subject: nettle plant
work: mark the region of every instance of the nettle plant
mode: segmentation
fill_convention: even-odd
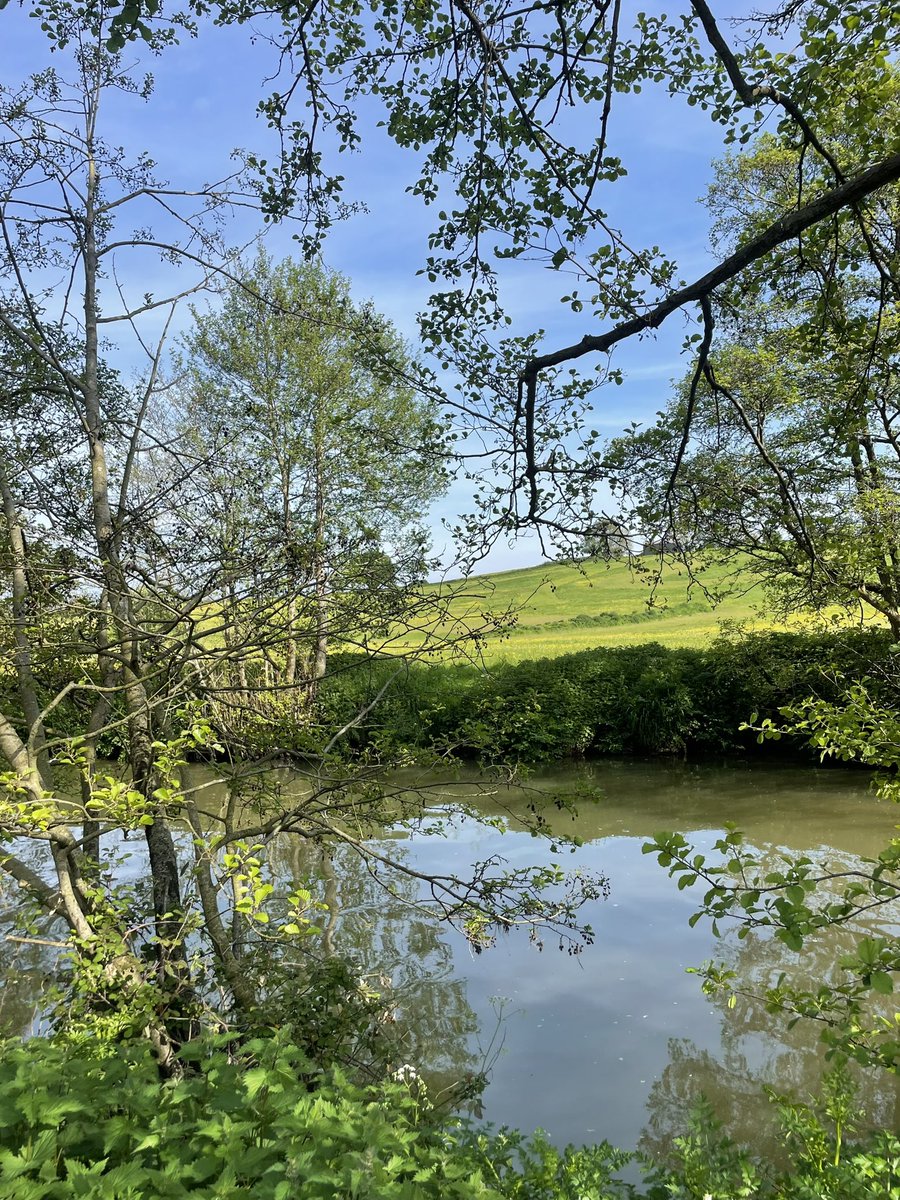
[[[5,1044],[0,1062],[0,1199],[5,1200],[70,1200],[131,1195],[218,1200],[355,1197],[361,1200],[652,1200],[895,1200],[900,1194],[900,1141],[886,1132],[859,1143],[852,1091],[843,1068],[828,1074],[821,1100],[810,1104],[772,1094],[787,1149],[787,1166],[775,1167],[725,1138],[710,1105],[702,1104],[687,1118],[685,1133],[674,1140],[665,1166],[607,1144],[559,1149],[545,1136],[472,1126],[436,1113],[420,1080],[399,1078],[364,1087],[339,1069],[323,1070],[282,1033],[236,1045],[230,1035],[200,1039],[182,1047],[183,1074],[162,1083],[146,1042],[69,1044],[37,1038],[25,1045]],[[625,1169],[644,1178],[635,1183],[620,1178]]]

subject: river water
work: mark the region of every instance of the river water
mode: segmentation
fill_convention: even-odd
[[[816,1031],[803,1022],[791,1029],[757,1002],[708,1001],[691,969],[710,958],[726,962],[743,986],[761,990],[783,970],[812,982],[835,976],[837,958],[850,944],[848,933],[832,934],[796,954],[766,935],[738,940],[735,928],[716,939],[706,921],[688,927],[700,894],[679,888],[641,845],[660,830],[678,830],[706,854],[729,821],[745,831],[748,842],[775,865],[783,852],[806,852],[818,860],[845,863],[878,853],[895,831],[896,809],[871,797],[864,773],[796,767],[727,767],[608,761],[535,773],[527,789],[480,785],[474,775],[457,779],[432,801],[437,816],[448,815],[459,794],[495,825],[472,819],[449,820],[440,836],[398,828],[385,830],[374,844],[416,871],[464,874],[470,864],[499,854],[512,866],[558,861],[566,868],[599,871],[609,880],[609,896],[587,906],[595,943],[574,956],[547,938],[541,950],[523,932],[511,932],[483,953],[475,953],[465,939],[416,905],[422,894],[415,878],[381,870],[378,881],[351,849],[335,850],[330,863],[297,838],[282,838],[275,850],[275,872],[282,878],[311,878],[332,907],[325,924],[328,943],[355,958],[363,975],[391,1001],[404,1042],[404,1059],[429,1078],[434,1089],[486,1066],[490,1078],[477,1111],[493,1124],[545,1129],[557,1143],[607,1140],[622,1147],[659,1150],[684,1128],[687,1111],[705,1093],[729,1133],[764,1152],[777,1144],[763,1084],[804,1096],[816,1087],[824,1062]],[[517,818],[536,793],[577,795],[577,814],[552,812],[551,822],[584,842],[576,852],[552,858],[548,842],[531,837]],[[900,1093],[895,1080],[864,1072],[859,1075],[860,1097],[869,1122],[894,1129],[900,1117]],[[28,1005],[28,959],[7,957],[6,1003],[0,1004],[0,1020],[13,1027]],[[287,792],[303,785],[284,773],[281,781]],[[881,924],[900,919],[897,911],[880,913]],[[885,997],[885,1014],[893,1015],[893,997]]]
[[[658,1149],[684,1128],[686,1112],[703,1092],[730,1133],[759,1149],[773,1137],[771,1106],[762,1093],[764,1083],[803,1097],[815,1088],[824,1065],[816,1030],[801,1022],[792,1030],[758,1004],[708,1001],[691,969],[707,959],[725,960],[744,986],[762,987],[784,970],[813,982],[835,974],[835,958],[851,944],[846,935],[832,935],[796,954],[769,936],[738,939],[734,928],[717,939],[705,919],[692,929],[687,922],[701,898],[694,888],[682,891],[641,845],[660,830],[679,830],[706,853],[729,821],[774,864],[782,852],[807,852],[817,859],[843,862],[877,854],[895,832],[896,808],[871,797],[865,773],[792,767],[726,767],[604,762],[536,773],[529,787],[577,795],[577,816],[558,815],[557,826],[584,839],[584,845],[562,865],[600,871],[609,880],[609,898],[592,902],[586,915],[596,934],[594,944],[574,957],[548,939],[539,951],[524,934],[503,935],[493,948],[476,955],[460,935],[409,911],[410,886],[396,879],[397,899],[388,901],[350,855],[337,855],[337,945],[353,953],[372,978],[390,979],[402,1017],[411,1025],[409,1061],[445,1076],[488,1062],[489,1082],[483,1097],[483,1115],[493,1123],[546,1130],[557,1143],[606,1140],[625,1148]],[[512,865],[551,861],[547,844],[516,827],[515,815],[529,795],[500,787],[495,797],[477,802],[487,814],[510,813],[503,832],[472,821],[457,822],[441,837],[394,834],[383,847],[422,871],[464,872],[470,863],[499,853]],[[862,1073],[859,1094],[871,1122],[893,1128],[900,1117],[897,1082]],[[896,912],[881,914],[881,922],[900,918]],[[885,1012],[893,1013],[893,997],[886,997]]]

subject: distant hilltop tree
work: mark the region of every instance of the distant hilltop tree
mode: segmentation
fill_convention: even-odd
[[[678,553],[681,548],[675,541],[664,537],[652,538],[644,542],[640,552],[642,556]]]
[[[587,558],[608,560],[628,557],[632,552],[632,539],[627,528],[615,519],[609,518],[601,522],[594,531],[584,537],[582,544],[583,553]]]

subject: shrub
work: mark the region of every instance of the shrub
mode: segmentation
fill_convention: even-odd
[[[775,719],[782,708],[811,697],[834,700],[852,681],[869,679],[874,696],[889,689],[880,665],[888,659],[890,644],[883,632],[845,631],[838,634],[754,633],[723,636],[706,649],[669,649],[655,643],[589,650],[549,659],[497,665],[488,670],[436,663],[401,666],[391,659],[364,662],[345,655],[335,675],[322,687],[321,708],[322,727],[341,727],[385,692],[364,721],[350,729],[348,745],[376,754],[451,752],[483,761],[545,762],[582,754],[772,754],[772,746],[758,747],[754,735],[740,729],[753,713]],[[801,741],[785,739],[778,752],[804,753]]]
[[[251,1041],[237,1057],[206,1042],[185,1047],[187,1072],[179,1079],[161,1083],[148,1047],[140,1044],[77,1050],[53,1040],[35,1039],[26,1046],[5,1046],[0,1067],[0,1196],[5,1200],[123,1200],[127,1197],[178,1200],[186,1196],[219,1200],[252,1196],[254,1200],[332,1200],[338,1197],[379,1200],[469,1200],[494,1196],[471,1159],[451,1155],[438,1131],[422,1124],[422,1108],[408,1087],[394,1082],[360,1088],[336,1070],[318,1076],[312,1089],[306,1082],[311,1065],[298,1049],[277,1039]]]
[[[639,1157],[607,1145],[557,1149],[545,1137],[439,1120],[413,1080],[362,1087],[337,1070],[321,1071],[280,1035],[235,1047],[224,1037],[189,1044],[183,1051],[184,1074],[162,1083],[147,1043],[85,1044],[75,1047],[57,1039],[35,1038],[26,1045],[7,1043],[0,1054],[0,1200],[276,1200],[704,1200],[900,1200],[900,1139],[882,1131],[865,1145],[847,1146],[827,1100],[807,1107],[775,1096],[793,1158],[787,1170],[777,1171],[721,1136],[708,1108],[694,1113],[684,1136],[674,1140],[671,1165],[644,1163],[644,1184],[623,1183],[617,1173]]]

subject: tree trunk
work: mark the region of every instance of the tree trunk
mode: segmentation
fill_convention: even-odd
[[[203,832],[198,808],[192,800],[185,805],[194,838],[195,876],[204,917],[205,927],[210,939],[224,979],[231,991],[235,1002],[246,1016],[257,1006],[257,996],[239,960],[238,955],[226,930],[219,908],[219,897],[213,878],[208,851],[203,842]]]
[[[324,901],[327,906],[327,919],[324,923],[322,933],[322,945],[323,953],[330,958],[335,956],[335,936],[337,928],[339,912],[339,893],[336,870],[330,849],[323,844],[321,851],[320,865],[324,881]]]
[[[326,517],[323,440],[321,430],[317,428],[315,442],[314,475],[315,501],[315,616],[316,628],[313,679],[318,682],[325,674],[327,665],[329,628],[327,556],[326,551]]]
[[[92,152],[96,105],[89,102],[86,137],[89,154],[82,253],[85,286],[84,301],[84,415],[89,447],[94,528],[104,587],[109,607],[111,640],[110,653],[122,660],[125,679],[125,698],[129,735],[129,759],[134,787],[143,795],[154,821],[145,828],[152,881],[160,983],[182,994],[189,988],[177,854],[170,829],[153,800],[154,780],[150,700],[141,676],[139,636],[135,623],[127,579],[120,556],[120,538],[110,500],[108,470],[99,392],[97,287],[99,258],[96,237],[96,204],[98,180]]]
[[[32,651],[28,632],[29,614],[29,591],[25,539],[4,463],[0,462],[0,488],[12,568],[12,609],[14,640],[14,662],[20,699],[27,727],[26,746],[45,789],[51,788],[50,763],[45,745],[46,739],[41,713],[41,706],[33,673]]]
[[[287,607],[287,638],[285,672],[284,682],[289,687],[296,686],[298,657],[297,648],[297,640],[295,634],[297,615],[297,603],[296,596],[292,594]]]
[[[80,782],[82,802],[86,814],[90,813],[89,804],[93,794],[93,780],[96,764],[97,741],[108,719],[111,707],[108,690],[100,693],[92,709],[82,746],[82,761]],[[103,671],[102,684],[104,689],[112,689],[118,671],[108,656],[108,608],[105,595],[99,604],[96,653]],[[82,833],[82,848],[86,859],[99,865],[101,853],[99,820],[86,816]]]

